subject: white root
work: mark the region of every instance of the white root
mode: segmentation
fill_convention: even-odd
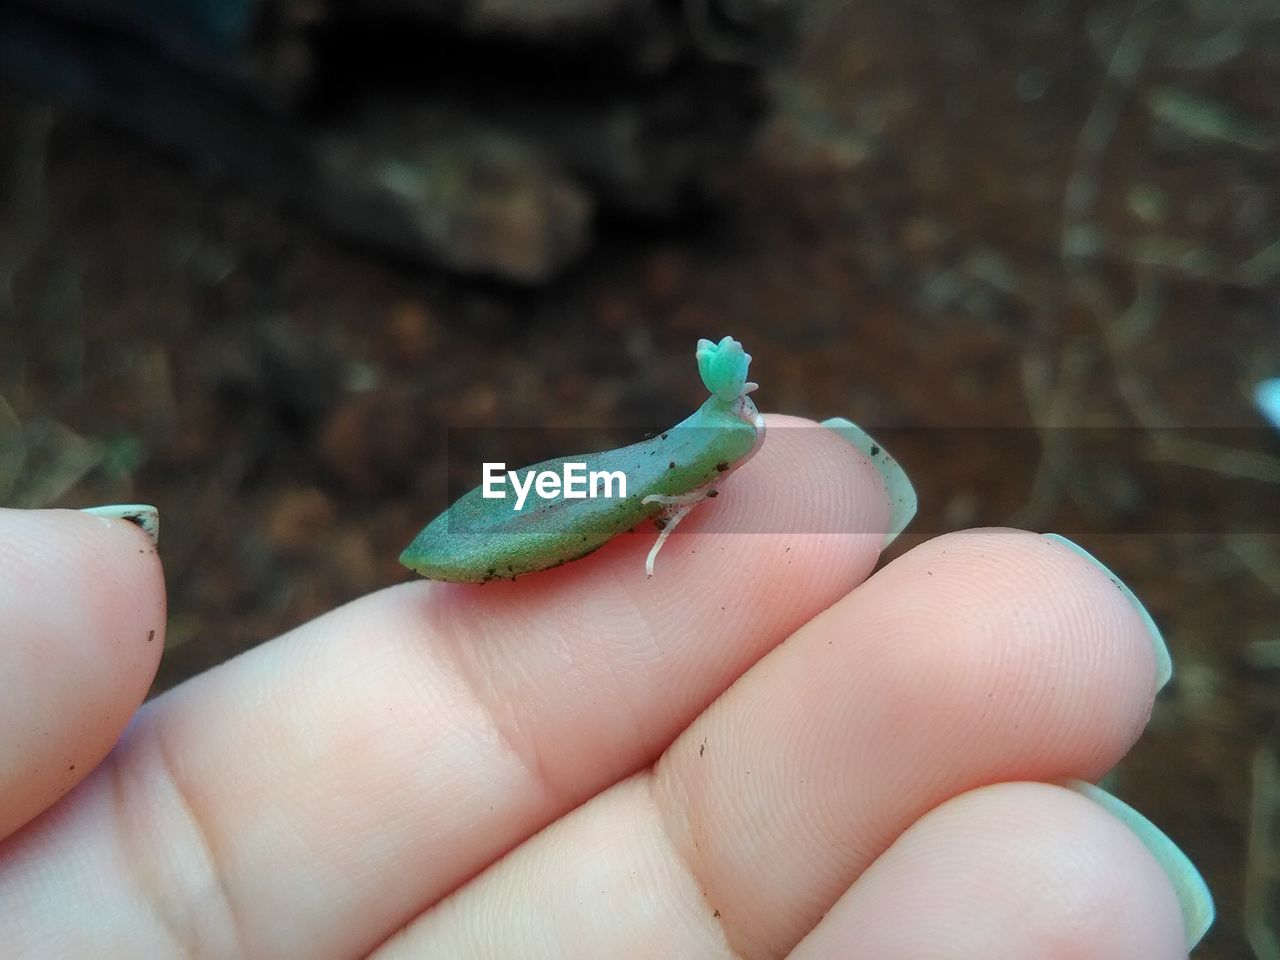
[[[661,503],[667,507],[662,514],[665,523],[647,557],[645,565],[646,576],[650,578],[654,575],[655,560],[666,539],[682,519],[689,514],[696,505],[706,498],[707,491],[699,491],[675,496],[649,495],[642,500],[642,504]]]

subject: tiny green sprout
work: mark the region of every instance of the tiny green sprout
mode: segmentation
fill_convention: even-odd
[[[518,497],[498,493],[487,480],[429,523],[400,555],[401,564],[429,579],[456,582],[479,582],[513,578],[581,558],[652,517],[660,532],[645,562],[646,575],[653,576],[655,557],[677,524],[702,500],[716,496],[720,482],[754,454],[764,440],[765,423],[748,394],[758,387],[746,379],[751,358],[732,337],[717,342],[699,340],[696,355],[700,375],[711,396],[692,415],[659,436],[614,450],[548,460],[510,474]],[[569,491],[571,477],[614,478],[625,476],[625,496],[587,496]],[[533,497],[534,477],[540,478]],[[521,488],[519,474],[527,478]]]

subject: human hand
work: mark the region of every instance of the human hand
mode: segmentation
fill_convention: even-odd
[[[1194,868],[1140,823],[1136,833],[1094,798],[1055,782],[1101,778],[1141,735],[1155,695],[1163,645],[1108,573],[1058,541],[1016,531],[975,531],[934,538],[871,576],[891,519],[882,476],[834,432],[771,416],[769,443],[670,539],[652,581],[642,575],[652,532],[622,536],[586,560],[522,579],[479,586],[409,582],[358,600],[185,683],[139,708],[160,657],[165,616],[162,571],[149,539],[131,524],[68,511],[0,511],[0,683],[0,837],[0,956],[7,958],[625,958],[1135,958],[1180,958],[1208,926],[1213,908]],[[773,533],[736,533],[766,518]]]

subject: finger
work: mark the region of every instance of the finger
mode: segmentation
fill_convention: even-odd
[[[682,958],[737,960],[716,910],[705,900],[693,875],[672,845],[661,811],[653,802],[651,774],[646,771],[616,785],[554,823],[403,929],[373,954],[370,960],[413,960],[424,957],[466,957],[476,960],[558,960]]]
[[[93,516],[77,511],[31,511],[0,509],[0,685],[0,838],[5,837],[63,796],[103,759],[141,703],[154,676],[163,643],[164,609],[163,581],[154,543],[132,523]]]
[[[810,624],[746,675],[677,741],[659,764],[654,794],[670,818],[676,845],[722,916],[734,947],[745,957],[784,955],[895,837],[934,806],[968,789],[1006,780],[1097,779],[1123,756],[1144,727],[1154,697],[1157,657],[1145,616],[1103,569],[1058,542],[1014,531],[979,531],[936,538],[898,559]]]
[[[1168,960],[1185,955],[1181,912],[1168,878],[1139,838],[1096,804],[1064,788],[1042,784],[1014,783],[981,788],[944,803],[908,829],[849,889],[789,956],[793,960],[862,956],[885,960],[964,960],[1063,956],[1123,960]],[[374,953],[374,960],[404,960],[427,956],[560,958],[736,957],[718,909],[706,902],[695,880],[674,848],[644,774],[617,786],[551,826],[419,919]],[[504,905],[496,918],[492,904]]]
[[[1045,956],[1088,957],[1097,960],[1176,960],[1188,954],[1176,892],[1157,861],[1134,833],[1096,804],[1075,792],[1046,784],[1010,783],[975,790],[941,805],[910,828],[856,882],[790,956],[790,960],[820,960],[860,955],[889,960],[928,957],[932,960],[1019,960]]]
[[[884,569],[757,664],[690,727],[664,755],[653,774],[620,785],[546,830],[404,930],[383,957],[450,955],[460,943],[478,944],[472,955],[498,957],[526,936],[541,949],[530,956],[570,955],[592,905],[605,907],[585,956],[717,956],[716,949],[745,958],[784,956],[871,862],[922,814],[959,793],[996,780],[1098,775],[1122,755],[1143,725],[1154,688],[1155,656],[1142,619],[1105,574],[1058,543],[1009,530],[948,536],[923,545]],[[661,912],[661,930],[636,932]],[[495,920],[489,904],[504,903],[503,920]],[[577,897],[587,909],[569,909]]]
[[[147,811],[146,827],[97,823],[102,811],[90,804],[50,844],[77,837],[94,869],[113,871],[139,864],[148,910],[170,919],[163,948],[190,935],[194,905],[207,903],[200,935],[247,955],[328,957],[363,951],[518,842],[605,786],[650,763],[678,731],[757,658],[865,577],[875,563],[891,515],[884,481],[867,460],[832,432],[788,418],[770,418],[770,441],[670,538],[652,581],[642,575],[652,534],[623,537],[579,563],[519,580],[474,586],[415,583],[359,601],[181,687],[149,707],[114,760],[117,788]],[[35,841],[19,852],[27,866],[50,849]],[[123,916],[140,907],[112,902],[97,912]],[[129,862],[119,862],[121,833],[128,833]],[[725,534],[762,526],[788,533]],[[141,917],[132,929],[147,931],[156,925]]]

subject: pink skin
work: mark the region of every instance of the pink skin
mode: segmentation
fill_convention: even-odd
[[[165,616],[162,572],[154,544],[133,523],[108,521],[77,512],[30,512],[1,510],[0,523],[0,691],[0,836],[7,835],[64,795],[98,765],[118,739],[145,696],[162,652]]]
[[[1173,894],[1144,848],[1099,808],[1043,780],[1098,777],[1121,758],[1145,725],[1153,696],[1154,658],[1139,618],[1107,578],[1071,551],[1029,533],[981,530],[925,541],[871,577],[891,511],[875,468],[832,432],[771,415],[771,441],[729,482],[734,491],[691,515],[654,581],[636,577],[649,537],[625,534],[582,562],[486,588],[412,581],[360,599],[137,707],[154,670],[165,599],[156,559],[134,527],[67,512],[0,512],[3,632],[0,689],[21,692],[5,705],[0,812],[9,835],[0,847],[0,957],[570,957],[847,957],[874,943],[877,959],[1028,956],[1158,960],[1185,956]],[[760,516],[805,534],[718,534],[760,528]]]

